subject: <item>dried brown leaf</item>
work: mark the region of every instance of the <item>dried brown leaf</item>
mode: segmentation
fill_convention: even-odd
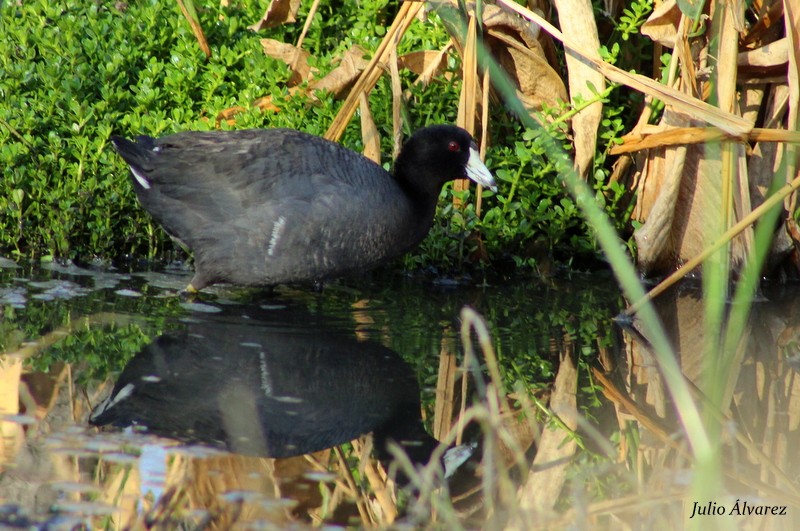
[[[398,64],[400,68],[407,69],[421,77],[424,76],[434,77],[441,74],[444,70],[445,66],[445,56],[441,51],[429,50],[420,50],[422,51],[411,52],[403,55],[398,58]]]
[[[271,95],[269,95],[257,99],[253,102],[253,106],[257,107],[263,111],[280,112],[280,108],[273,103],[273,99]]]
[[[788,62],[789,56],[788,38],[783,38],[772,43],[766,44],[756,49],[744,51],[738,54],[737,62],[739,66],[762,67],[772,67],[784,65]]]
[[[261,39],[261,44],[265,54],[286,63],[292,70],[292,75],[288,82],[288,86],[295,86],[311,79],[312,75],[315,70],[311,68],[308,62],[310,55],[307,51],[298,48],[290,44],[272,39]]]
[[[244,107],[238,106],[233,106],[219,112],[216,118],[217,127],[222,120],[232,126],[235,122],[234,116],[248,110]],[[273,97],[268,95],[257,99],[253,102],[252,106],[258,108],[262,111],[267,112],[280,112],[281,109],[273,103]],[[300,89],[297,87],[288,88],[288,94],[293,97]]]
[[[677,36],[677,31],[682,14],[675,0],[667,0],[657,6],[642,26],[640,32],[654,41],[668,48],[674,48]]]
[[[484,12],[484,27],[487,32],[487,43],[493,55],[516,84],[522,100],[529,109],[540,109],[544,103],[555,107],[559,101],[567,101],[567,91],[563,81],[557,71],[550,66],[538,37],[538,27],[505,10],[494,5],[486,5]]]
[[[218,127],[221,122],[225,122],[230,125],[235,124],[234,116],[247,110],[245,107],[239,106],[234,106],[223,110],[218,113],[216,117],[216,126]]]
[[[350,89],[364,70],[369,62],[364,58],[367,52],[359,46],[354,46],[345,52],[340,61],[339,65],[330,72],[324,77],[312,83],[310,87],[314,90],[326,90],[334,94],[336,98],[341,98],[345,97]]]
[[[568,97],[566,88],[562,79],[543,57],[534,50],[527,48],[512,37],[495,30],[489,30],[487,40],[494,56],[503,68],[517,85],[518,95],[529,110],[536,110],[541,109],[542,105],[557,106],[559,101],[566,101]]]
[[[283,24],[296,22],[296,15],[300,5],[300,0],[272,0],[263,17],[257,22],[248,28],[253,31],[259,31],[263,29],[277,26]]]

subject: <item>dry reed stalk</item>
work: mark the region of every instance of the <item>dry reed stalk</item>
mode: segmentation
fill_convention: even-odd
[[[800,6],[795,2],[783,0],[785,32],[789,51],[788,58],[787,81],[789,91],[787,129],[795,131],[800,130],[800,48]],[[785,155],[787,164],[786,168],[787,176],[787,182],[798,173],[798,148],[793,145],[787,145]],[[794,194],[788,205],[789,212],[793,213],[796,202]]]
[[[359,93],[368,94],[383,73],[379,64],[388,62],[390,47],[396,47],[399,40],[411,24],[423,6],[423,2],[403,2],[393,22],[372,58],[354,85],[344,103],[326,132],[324,137],[330,140],[336,141],[340,138],[353,115],[358,105],[360,98]]]
[[[299,50],[301,48],[306,35],[308,31],[319,6],[320,0],[314,0],[310,8],[300,35],[295,46]]]
[[[738,77],[737,65],[739,33],[736,28],[740,26],[734,2],[719,3],[719,20],[717,37],[719,44],[717,56],[716,85],[718,106],[726,112],[733,113],[737,111],[737,88],[736,84]],[[722,192],[721,227],[724,231],[752,210],[749,191],[747,169],[744,149],[734,143],[724,142],[720,145],[722,161]],[[739,242],[742,247],[741,251],[746,257],[751,254],[753,246],[753,232],[748,228],[743,232]],[[733,249],[729,246],[725,262],[728,270],[733,262]]]
[[[477,67],[477,19],[476,15],[470,15],[467,28],[466,40],[462,54],[462,89],[460,94],[456,124],[466,130],[474,136],[475,124],[478,102],[478,85],[479,81]],[[453,184],[453,191],[464,191],[469,189],[469,179],[456,179]],[[454,195],[453,200],[454,206],[459,207],[461,203],[460,199]]]
[[[194,34],[202,51],[207,58],[211,58],[211,52],[202,28],[196,17],[196,13],[194,13],[194,9],[188,9],[183,0],[177,0],[177,1],[182,13],[189,23]]]
[[[462,55],[462,88],[459,98],[457,121],[457,125],[474,134],[475,123],[478,100],[477,44],[477,17],[470,14],[467,28],[466,39]]]
[[[696,118],[716,126],[734,136],[740,136],[748,132],[753,128],[751,124],[739,116],[725,112],[699,99],[691,97],[674,89],[665,86],[645,76],[630,73],[595,58],[593,53],[585,49],[566,36],[551,24],[535,13],[509,0],[497,0],[497,4],[516,12],[525,18],[537,24],[549,34],[561,42],[570,50],[578,54],[602,73],[608,80],[625,85],[645,94],[650,95]]]
[[[599,53],[600,45],[592,4],[589,0],[554,0],[554,5],[558,14],[562,32],[586,52],[593,55],[594,60],[602,61]],[[602,117],[603,105],[600,101],[596,101],[573,116],[571,122],[574,137],[573,142],[575,153],[575,168],[579,175],[586,180],[594,162],[596,148],[598,129]],[[575,107],[577,98],[586,101],[592,99],[596,93],[602,93],[605,89],[605,81],[601,73],[584,63],[581,57],[567,50],[565,57],[568,74],[570,100]]]
[[[359,93],[360,118],[362,141],[364,145],[363,155],[380,165],[381,161],[381,155],[380,136],[371,113],[366,93]]]
[[[610,148],[609,153],[613,155],[625,154],[652,148],[723,141],[744,142],[763,142],[800,144],[800,132],[780,129],[762,128],[754,128],[748,133],[742,137],[732,137],[719,128],[711,127],[683,127],[647,126],[638,132],[632,132],[622,137],[623,143]]]
[[[376,500],[381,509],[380,519],[376,514],[374,517],[377,522],[384,526],[394,523],[398,516],[398,510],[396,501],[393,495],[393,491],[384,475],[379,472],[380,464],[371,460],[366,465],[364,469],[365,475],[369,483]]]
[[[706,260],[711,255],[735,237],[753,224],[768,211],[772,208],[777,206],[800,187],[800,175],[783,187],[744,217],[719,237],[701,253],[685,263],[677,270],[666,278],[650,291],[641,299],[628,306],[622,314],[632,316],[646,301],[651,300],[669,288]]]
[[[434,417],[432,427],[432,436],[438,440],[442,440],[450,430],[453,424],[455,401],[455,386],[457,379],[457,372],[458,366],[455,353],[456,349],[455,340],[448,333],[443,333],[440,345],[440,351],[434,407]],[[462,407],[463,405],[464,397],[462,393]],[[456,444],[460,444],[459,439]]]
[[[391,80],[392,98],[392,134],[393,144],[392,159],[395,160],[399,154],[402,146],[402,118],[403,96],[401,81],[399,73],[399,60],[395,46],[391,50],[389,62]]]
[[[481,160],[485,160],[488,143],[489,104],[489,99],[491,84],[490,72],[487,69],[483,74],[482,96],[481,107],[481,131],[479,151]],[[476,197],[475,208],[476,216],[480,218],[482,209],[483,186],[479,184],[476,188]]]

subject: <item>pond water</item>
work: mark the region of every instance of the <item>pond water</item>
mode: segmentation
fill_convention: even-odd
[[[723,484],[711,498],[698,491],[684,429],[644,337],[613,322],[625,304],[610,273],[564,274],[557,278],[457,282],[383,274],[330,283],[321,292],[284,286],[271,293],[216,285],[192,300],[179,296],[191,273],[178,266],[154,272],[70,265],[20,265],[0,259],[1,367],[0,527],[63,529],[98,528],[262,529],[318,526],[490,528],[674,528],[686,525],[785,529],[800,526],[800,457],[795,449],[800,429],[800,327],[797,290],[773,290],[755,306],[725,385],[725,407],[709,408],[723,434],[719,450]],[[690,285],[657,299],[657,307],[699,404],[704,400],[702,300]]]

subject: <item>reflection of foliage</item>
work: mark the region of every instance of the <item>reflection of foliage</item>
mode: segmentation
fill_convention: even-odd
[[[69,363],[82,369],[77,372],[76,384],[85,384],[92,381],[107,379],[110,375],[120,372],[128,361],[151,339],[137,323],[124,326],[114,326],[84,329],[67,335],[55,345],[30,360],[30,369],[45,372],[53,363],[60,362]]]
[[[115,295],[102,289],[87,295],[66,300],[44,301],[29,299],[23,310],[8,306],[2,307],[3,320],[0,324],[0,351],[13,351],[19,349],[24,342],[36,342],[55,331],[64,333],[63,337],[58,337],[52,345],[37,352],[26,361],[31,369],[46,372],[52,364],[58,362],[71,363],[81,367],[79,381],[107,378],[112,373],[120,370],[124,365],[145,343],[168,328],[167,319],[182,312],[176,298],[162,299],[147,297],[134,298]],[[13,273],[20,277],[23,271],[29,278],[40,279],[47,273],[31,268],[23,270],[0,270],[0,284],[8,285]],[[110,306],[115,313],[107,313]],[[90,286],[92,279],[85,281]],[[37,291],[31,290],[29,297]]]
[[[443,288],[430,289],[417,281],[400,281],[389,287],[374,292],[364,289],[357,296],[369,298],[376,309],[369,312],[369,317],[375,322],[368,328],[374,340],[382,341],[398,353],[413,366],[423,389],[423,406],[432,412],[442,338],[452,338],[451,344],[461,360],[458,315],[466,300],[481,314],[489,324],[506,390],[512,392],[520,385],[531,393],[551,385],[559,362],[560,341],[572,343],[577,354],[582,391],[578,403],[590,408],[598,404],[597,390],[588,382],[588,367],[596,362],[599,349],[613,345],[615,331],[611,318],[619,312],[619,294],[610,276],[606,286],[598,285],[598,276],[586,277],[576,274],[571,279],[555,282],[552,287],[517,283],[481,288],[471,288],[465,297],[465,288],[454,291]]]

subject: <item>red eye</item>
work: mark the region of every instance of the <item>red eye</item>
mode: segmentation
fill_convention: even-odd
[[[453,152],[457,152],[461,151],[461,148],[459,144],[455,141],[450,141],[448,145],[448,150]]]

